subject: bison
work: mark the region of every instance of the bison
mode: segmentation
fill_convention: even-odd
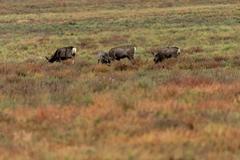
[[[98,59],[98,63],[102,62],[100,63],[104,64],[110,64],[111,62],[110,58],[108,53],[104,51],[101,51],[97,52]]]
[[[151,51],[154,57],[154,62],[156,63],[161,62],[165,59],[171,58],[173,57],[175,58],[180,55],[181,51],[178,47],[168,47],[164,48],[156,49],[155,51]]]
[[[136,47],[131,45],[127,45],[125,46],[121,46],[110,49],[108,55],[109,53],[109,56],[112,61],[116,60],[118,61],[124,58],[128,58],[132,63],[134,59],[134,55],[136,51]]]
[[[65,47],[57,49],[55,52],[50,58],[46,57],[46,58],[48,61],[48,62],[52,63],[56,62],[60,62],[64,60],[73,59],[75,57],[77,49],[75,47],[71,46],[67,47]]]

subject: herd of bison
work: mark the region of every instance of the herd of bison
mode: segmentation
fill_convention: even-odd
[[[116,61],[114,60],[120,61],[120,60],[125,58],[129,59],[132,64],[134,60],[134,55],[136,52],[136,47],[132,45],[124,45],[126,46],[121,46],[113,48],[110,49],[109,52],[103,51],[98,51],[97,53],[98,59],[98,63],[100,63],[110,65],[112,61]],[[59,62],[70,59],[74,60],[77,50],[76,48],[72,46],[67,46],[69,47],[65,47],[57,49],[55,52],[50,58],[46,57],[46,58],[50,63]],[[165,58],[166,59],[179,56],[181,51],[178,47],[168,47],[164,48],[159,48],[151,51],[154,57],[153,61],[156,63],[162,62]]]

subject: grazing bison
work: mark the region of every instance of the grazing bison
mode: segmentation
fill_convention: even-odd
[[[125,46],[121,46],[110,49],[109,54],[110,59],[114,61],[114,60],[118,60],[119,61],[120,59],[127,58],[132,62],[134,59],[134,55],[136,51],[136,47],[131,45],[127,45]]]
[[[111,62],[110,58],[108,53],[104,51],[101,51],[97,52],[98,59],[98,63],[102,62],[100,63],[104,64],[110,64]]]
[[[46,59],[49,60],[47,61],[51,63],[56,62],[60,62],[64,60],[73,59],[75,57],[76,53],[76,48],[72,46],[67,47],[61,48],[60,48],[55,51],[55,52],[50,58],[46,57]]]
[[[181,51],[178,47],[167,47],[165,48],[161,48],[154,51],[152,51],[152,53],[154,57],[154,62],[156,63],[161,62],[165,59],[166,59],[170,58],[175,57],[175,58],[180,55]]]

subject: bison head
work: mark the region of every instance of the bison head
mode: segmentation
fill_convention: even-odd
[[[100,51],[98,52],[97,53],[98,59],[98,63],[101,62],[103,64],[110,64],[111,63],[111,59],[108,53],[104,51]]]

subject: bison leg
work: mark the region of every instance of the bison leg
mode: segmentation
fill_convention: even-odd
[[[75,64],[75,60],[73,58],[72,60],[72,64]]]
[[[134,57],[127,56],[128,60],[133,64],[134,64]]]
[[[62,62],[64,59],[59,56],[58,58],[58,62]]]

